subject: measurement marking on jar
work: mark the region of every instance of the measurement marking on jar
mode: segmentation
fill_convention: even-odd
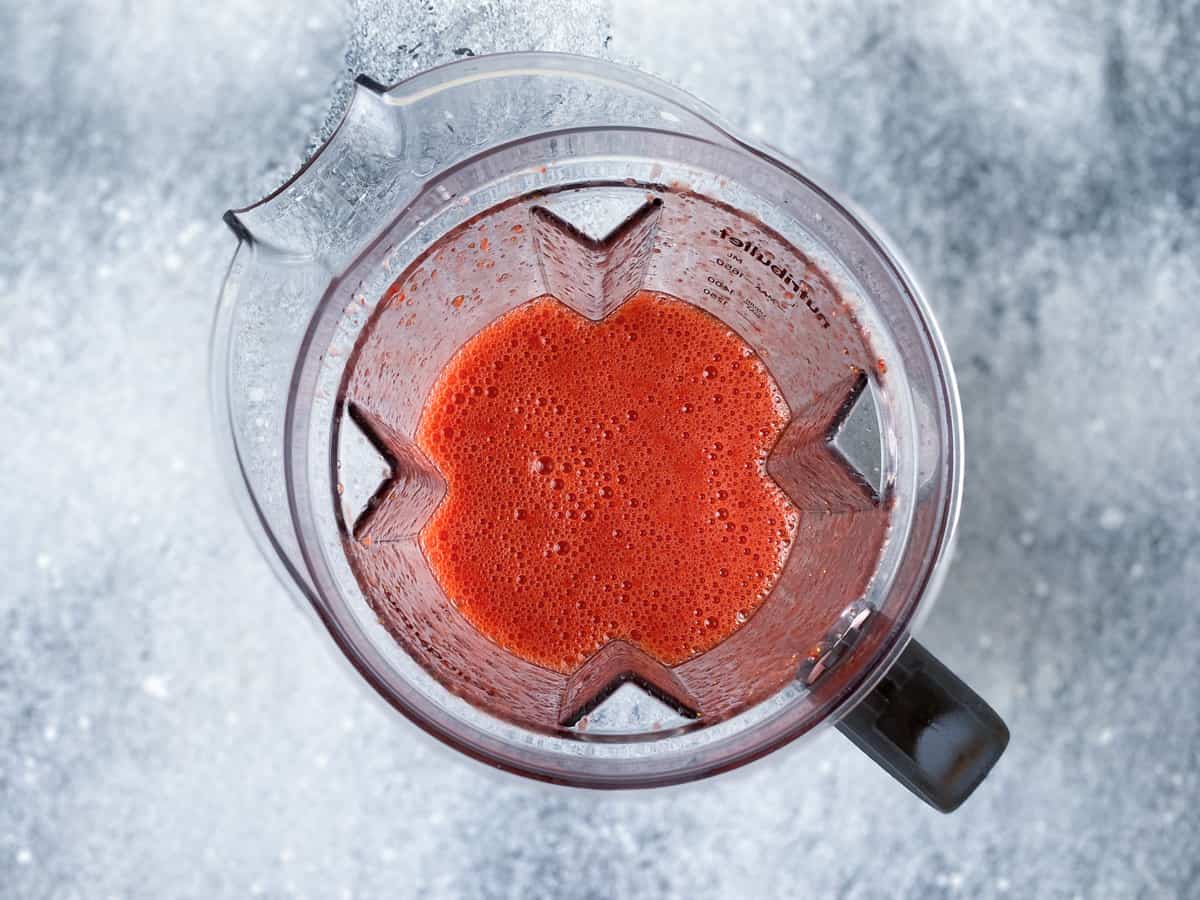
[[[715,257],[714,261],[717,265],[726,269],[733,275],[737,277],[742,277],[744,272],[732,262],[723,257]],[[729,256],[738,259],[733,253]]]
[[[733,288],[721,278],[714,275],[708,275],[706,278],[707,286],[703,288],[703,294],[716,300],[719,304],[723,305],[727,304],[730,298],[734,296],[735,292]],[[723,261],[716,259],[718,265],[723,265]]]
[[[759,284],[757,267],[751,266],[755,271],[749,281],[764,301],[783,311],[790,311],[798,305],[797,296],[823,328],[831,328],[831,323],[815,300],[813,288],[804,278],[794,277],[786,263],[787,259],[760,245],[753,240],[736,236],[726,228],[711,232],[742,253],[727,251],[725,256],[714,257],[712,261],[732,276],[745,279],[749,275],[738,265],[744,263],[744,256],[750,256],[776,278],[785,290],[783,300]],[[743,303],[752,314],[759,318],[765,317],[765,310],[744,298]]]

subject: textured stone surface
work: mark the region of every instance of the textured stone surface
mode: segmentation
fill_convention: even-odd
[[[1200,7],[1195,3],[1010,3],[986,9],[954,4],[740,3],[461,3],[79,4],[0,4],[0,235],[0,418],[7,444],[0,480],[5,539],[0,545],[0,894],[5,897],[428,896],[470,897],[743,896],[1128,898],[1200,895],[1200,653],[1200,479],[1197,474],[1200,344]],[[357,70],[387,81],[470,50],[563,48],[632,62],[681,84],[847,191],[894,236],[927,288],[960,370],[970,458],[958,560],[921,637],[1009,718],[1014,743],[990,780],[958,814],[943,818],[919,805],[833,732],[714,782],[644,795],[601,795],[548,788],[493,774],[440,748],[372,701],[294,608],[238,522],[212,455],[205,387],[206,343],[214,298],[233,244],[219,214],[274,187],[329,130]]]

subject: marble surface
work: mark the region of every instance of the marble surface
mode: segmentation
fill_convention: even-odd
[[[6,897],[959,897],[1200,897],[1200,492],[1196,451],[1200,419],[1200,6],[1195,3],[898,3],[482,2],[69,3],[0,3],[0,235],[0,420],[7,445],[0,473],[0,570],[0,895]],[[960,371],[970,458],[958,556],[922,638],[1005,715],[1014,735],[1008,755],[964,809],[946,818],[924,808],[835,734],[702,785],[633,796],[558,790],[491,773],[437,746],[385,710],[348,676],[272,576],[237,518],[214,459],[206,401],[206,344],[214,300],[234,242],[219,215],[275,187],[331,129],[355,72],[388,81],[468,51],[563,49],[628,61],[682,85],[848,193],[889,230],[926,286]]]

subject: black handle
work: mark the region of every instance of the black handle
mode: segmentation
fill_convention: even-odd
[[[923,800],[943,813],[952,812],[974,791],[1004,751],[1009,741],[1009,730],[997,713],[920,644],[912,640],[896,663],[871,693],[837,724],[839,729],[859,748]]]

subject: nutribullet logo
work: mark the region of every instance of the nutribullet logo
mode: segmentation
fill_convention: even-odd
[[[769,250],[764,249],[752,241],[735,236],[723,227],[719,233],[721,238],[726,240],[732,246],[750,256],[769,269],[785,287],[801,299],[821,324],[823,328],[830,328],[830,323],[813,299],[813,291],[808,283],[793,276],[786,266],[782,266],[774,261],[774,254]]]

